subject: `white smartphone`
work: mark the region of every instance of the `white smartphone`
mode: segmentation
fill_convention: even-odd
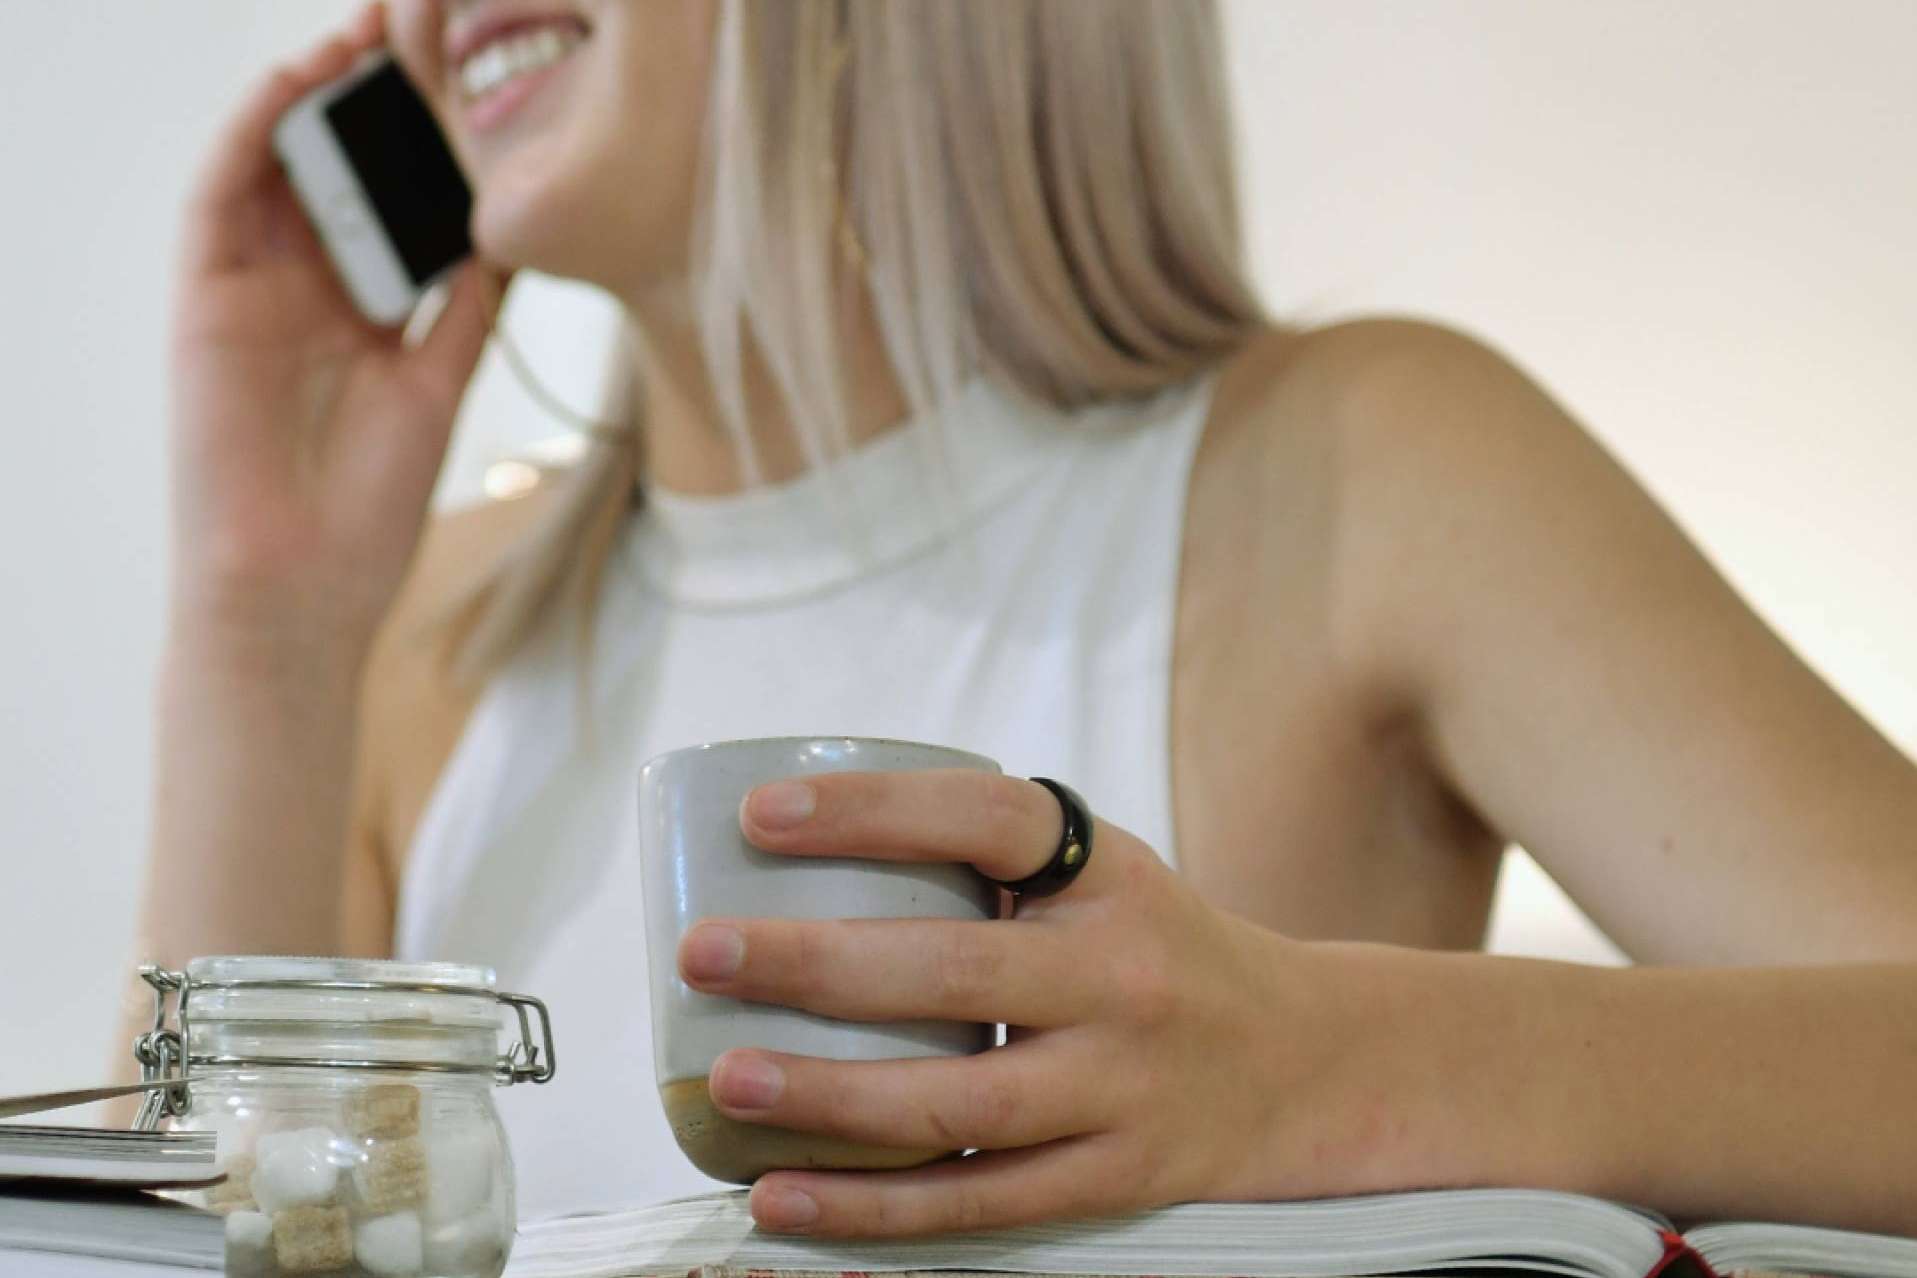
[[[428,108],[388,53],[370,54],[347,75],[308,94],[287,111],[275,127],[274,146],[293,188],[359,311],[378,325],[403,324],[432,284],[470,254],[471,190]]]

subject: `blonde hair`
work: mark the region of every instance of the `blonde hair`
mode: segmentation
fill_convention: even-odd
[[[769,368],[815,465],[846,448],[848,422],[839,337],[847,290],[867,290],[897,377],[914,412],[929,415],[979,373],[1057,407],[1153,392],[1221,361],[1264,322],[1241,261],[1231,122],[1215,0],[725,0],[718,34],[693,261],[703,349],[723,414],[753,477],[742,373],[749,352]],[[479,680],[502,664],[558,601],[573,594],[590,612],[612,540],[637,497],[639,442],[635,395],[623,435],[596,434],[537,526],[466,603],[454,668]]]

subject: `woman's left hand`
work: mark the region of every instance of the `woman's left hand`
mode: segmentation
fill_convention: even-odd
[[[1099,821],[1086,868],[1058,895],[1021,901],[1013,920],[705,920],[689,931],[678,953],[682,975],[696,990],[858,1021],[929,1019],[1008,1024],[1008,1045],[968,1057],[845,1063],[755,1050],[732,1050],[715,1063],[709,1086],[729,1117],[890,1146],[971,1149],[978,1153],[902,1172],[778,1172],[761,1177],[750,1194],[753,1216],[762,1228],[820,1236],[890,1237],[986,1229],[1057,1218],[1115,1215],[1182,1200],[1273,1197],[1272,1155],[1281,1119],[1324,1054],[1284,1052],[1285,1026],[1312,994],[1296,959],[1304,947],[1207,905],[1137,837]],[[966,771],[822,775],[760,787],[742,805],[742,830],[754,845],[781,855],[966,862],[993,879],[1018,880],[1047,862],[1061,839],[1061,808],[1050,792],[1030,781]]]

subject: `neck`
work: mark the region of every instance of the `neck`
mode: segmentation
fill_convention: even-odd
[[[725,495],[746,487],[744,460],[735,447],[708,374],[688,287],[680,283],[624,299],[638,336],[645,399],[642,403],[648,480],[661,488],[696,495]],[[862,289],[856,302],[846,305],[840,334],[849,441],[855,447],[902,423],[909,408],[884,348],[873,307]],[[748,339],[743,360],[748,433],[764,482],[775,484],[797,477],[810,465],[795,422],[757,346]]]

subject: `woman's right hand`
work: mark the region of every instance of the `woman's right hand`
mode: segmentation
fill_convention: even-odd
[[[477,360],[505,281],[476,260],[461,268],[444,311],[426,340],[413,347],[357,314],[271,150],[272,128],[302,95],[347,71],[358,56],[384,42],[384,13],[375,3],[343,32],[276,72],[252,94],[227,127],[189,205],[172,345],[173,603],[176,629],[238,631],[246,642],[283,641],[333,660],[358,663],[396,593],[419,539],[457,406]]]

